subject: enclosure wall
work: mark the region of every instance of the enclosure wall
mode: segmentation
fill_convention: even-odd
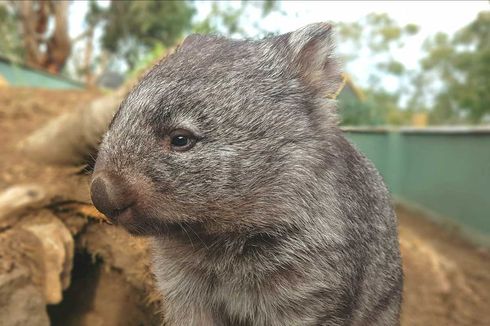
[[[345,128],[346,135],[377,167],[394,196],[399,199],[426,209],[436,216],[449,218],[471,234],[476,238],[486,240],[490,239],[490,129],[463,128],[401,129],[396,130],[382,129]]]
[[[83,85],[65,78],[58,75],[54,75],[38,70],[33,69],[20,65],[0,60],[0,76],[7,81],[10,86],[35,87],[53,89],[82,89]]]

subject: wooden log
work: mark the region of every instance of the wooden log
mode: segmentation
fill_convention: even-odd
[[[18,148],[29,158],[41,163],[65,165],[78,165],[86,163],[91,156],[95,156],[98,145],[111,120],[124,96],[126,93],[127,87],[116,92],[97,99],[90,103],[85,107],[81,107],[71,112],[61,115],[36,131],[18,144]]]
[[[40,163],[63,165],[78,165],[86,163],[96,156],[99,143],[109,124],[123,99],[136,83],[139,77],[145,74],[147,70],[163,59],[159,58],[154,60],[145,68],[138,72],[118,90],[86,104],[82,104],[79,108],[72,112],[67,113],[56,118],[30,135],[18,144],[18,148],[28,157]],[[168,49],[167,53],[173,53],[176,48]]]
[[[41,293],[36,287],[29,282],[28,274],[27,270],[14,265],[11,270],[0,272],[0,325],[19,326],[25,325],[36,326],[46,326],[50,325],[49,317],[46,311],[45,304]]]
[[[39,254],[36,258],[39,262],[42,271],[44,271],[40,285],[43,291],[45,301],[49,304],[56,304],[61,302],[63,290],[67,288],[70,283],[74,252],[74,240],[65,225],[57,218],[53,215],[47,213],[29,220],[19,227],[24,230],[33,235],[39,246]]]
[[[16,223],[20,214],[24,211],[40,205],[46,200],[46,193],[44,188],[39,185],[33,184],[29,184],[27,185],[19,185],[8,188],[0,193],[0,230],[12,225]]]

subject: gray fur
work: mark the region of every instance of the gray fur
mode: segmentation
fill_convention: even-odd
[[[133,193],[132,220],[121,223],[130,233],[153,236],[154,272],[164,299],[164,317],[166,325],[258,325],[398,325],[402,286],[402,278],[396,221],[388,193],[377,171],[344,137],[336,124],[335,103],[324,96],[337,90],[339,73],[332,55],[331,26],[326,24],[313,24],[295,32],[257,41],[242,41],[210,36],[190,36],[174,54],[163,60],[148,73],[124,100],[101,145],[95,171],[108,170],[124,178]],[[186,128],[201,137],[193,149],[183,152],[173,152],[162,147],[162,139],[174,128]]]

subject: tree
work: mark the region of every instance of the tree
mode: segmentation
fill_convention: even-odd
[[[24,45],[25,57],[25,62],[31,66],[46,70],[52,73],[59,73],[64,66],[70,54],[71,46],[71,41],[68,34],[68,1],[40,0],[26,0],[12,3],[20,20],[22,28],[22,37]],[[49,22],[53,22],[54,29],[48,30]]]
[[[130,70],[134,68],[138,61],[149,51],[158,44],[166,46],[173,46],[177,40],[183,36],[184,32],[190,30],[195,9],[190,1],[112,1],[107,9],[103,9],[93,3],[87,19],[92,19],[95,11],[100,18],[97,20],[103,23],[102,47],[106,50],[122,59],[128,66]]]
[[[339,42],[343,51],[343,58],[348,69],[350,65],[361,59],[369,61],[371,68],[367,77],[368,84],[363,88],[366,95],[366,101],[361,103],[353,98],[343,100],[340,104],[340,109],[343,124],[359,125],[404,124],[410,120],[410,110],[403,111],[400,104],[402,95],[406,93],[410,85],[410,77],[413,72],[407,69],[402,62],[398,61],[393,54],[397,48],[402,48],[407,40],[418,32],[419,28],[415,24],[400,25],[386,14],[371,13],[362,19],[352,23],[340,22],[336,23]],[[385,89],[386,84],[381,81],[389,75],[395,81],[393,89]]]
[[[421,74],[429,76],[423,85],[428,92],[433,92],[437,94],[433,100],[434,105],[430,115],[431,123],[451,123],[458,122],[481,123],[490,112],[490,11],[480,13],[474,21],[460,30],[452,37],[442,33],[437,34],[426,42],[425,47],[427,54],[421,63],[423,68]]]
[[[370,62],[376,65],[377,70],[372,70],[369,79],[379,79],[382,74],[390,74],[400,78],[407,70],[402,62],[396,60],[393,55],[396,49],[404,46],[408,38],[418,33],[419,27],[413,24],[409,24],[402,26],[385,13],[371,13],[360,20],[352,23],[338,22],[336,25],[340,44],[347,50],[344,54],[344,59],[348,65],[362,56],[364,58],[369,57]],[[377,85],[371,85],[371,87],[377,87]]]
[[[58,74],[64,67],[73,47],[78,42],[84,40],[84,44],[71,59],[74,74],[85,79],[86,85],[93,85],[96,79],[95,72],[108,63],[117,66],[122,62],[127,70],[133,71],[140,61],[148,61],[147,56],[161,53],[163,49],[174,45],[187,33],[194,31],[245,35],[242,25],[245,8],[259,8],[264,16],[277,9],[277,1],[270,0],[259,3],[244,0],[238,9],[223,3],[213,3],[213,11],[202,21],[193,21],[196,10],[194,2],[189,0],[177,1],[111,1],[108,7],[103,6],[96,0],[88,0],[88,12],[85,19],[86,27],[85,31],[73,39],[68,38],[68,15],[69,1],[45,0],[27,0],[20,1],[0,2],[0,53],[23,59],[29,65]],[[99,29],[101,33],[101,54],[97,50],[95,35]],[[21,27],[18,34],[17,24]]]
[[[85,17],[86,29],[81,35],[79,35],[75,41],[85,38],[85,45],[83,55],[80,55],[75,61],[76,71],[77,75],[84,77],[86,86],[93,87],[95,83],[94,65],[96,61],[100,64],[101,59],[94,60],[94,43],[95,31],[98,26],[104,19],[104,10],[97,4],[96,0],[88,0],[88,10]]]
[[[399,95],[395,93],[391,93],[383,90],[373,90],[367,89],[364,91],[366,99],[361,102],[352,96],[346,97],[341,96],[339,109],[342,119],[342,124],[352,126],[368,126],[391,125],[401,125],[406,124],[409,120],[411,115],[411,111],[405,110],[401,110],[399,106]]]
[[[109,8],[103,9],[95,4],[87,16],[87,20],[95,14],[98,18],[98,24],[103,26],[102,46],[105,51],[111,54],[113,62],[122,60],[127,66],[130,73],[140,70],[142,65],[152,62],[163,53],[165,49],[176,44],[188,33],[214,34],[214,33],[231,36],[249,37],[242,27],[251,10],[258,11],[263,17],[278,9],[278,3],[273,0],[261,2],[243,1],[239,3],[215,2],[211,3],[211,12],[200,21],[196,21],[194,16],[196,12],[195,3],[190,1],[162,2],[112,2]],[[256,29],[264,34],[266,33],[258,28]]]
[[[261,2],[242,1],[239,6],[223,2],[212,2],[210,14],[201,21],[193,21],[196,10],[192,1],[112,1],[108,9],[104,10],[93,3],[87,19],[97,15],[103,25],[102,48],[122,59],[131,70],[153,49],[160,46],[167,47],[175,45],[186,33],[193,32],[206,34],[211,33],[218,33],[237,36],[247,36],[243,28],[243,19],[246,15],[248,8],[260,9],[262,18],[278,8],[276,1],[269,0]]]
[[[16,59],[20,59],[24,56],[24,51],[21,37],[18,26],[17,17],[16,13],[11,6],[9,6],[4,2],[0,2],[0,21],[2,22],[0,25],[0,54],[9,57]]]
[[[259,11],[262,18],[279,9],[279,3],[274,0],[267,0],[262,2],[248,1],[241,1],[238,6],[237,3],[217,2],[212,3],[210,13],[201,21],[195,22],[192,29],[194,33],[207,34],[213,34],[217,33],[230,36],[245,37],[250,37],[243,27],[243,23],[248,17],[249,9]],[[256,37],[259,37],[274,34],[274,32],[262,30],[259,25],[255,23],[254,27],[258,32]]]

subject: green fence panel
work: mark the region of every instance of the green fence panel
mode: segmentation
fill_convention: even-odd
[[[20,65],[3,61],[0,61],[0,75],[12,86],[31,87],[35,87],[51,89],[82,89],[83,85],[60,76],[51,75],[51,74],[36,70],[31,69]]]
[[[383,176],[390,190],[397,198],[424,208],[437,215],[448,218],[476,236],[490,239],[490,128],[475,128],[471,129],[453,128],[410,129],[390,130],[346,128],[346,135],[367,157],[371,159]]]

